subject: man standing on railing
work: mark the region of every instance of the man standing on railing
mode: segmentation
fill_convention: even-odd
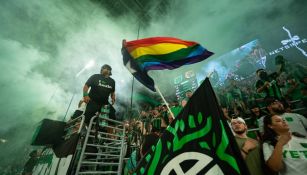
[[[101,108],[105,105],[108,105],[109,96],[111,96],[111,104],[113,105],[115,102],[115,82],[110,76],[112,75],[111,70],[112,70],[111,66],[110,66],[106,64],[101,67],[101,71],[100,74],[95,74],[90,77],[85,84],[83,88],[83,99],[86,104],[87,102],[87,106],[84,113],[85,117],[85,122],[88,126],[90,119],[97,113],[95,112],[100,112]],[[91,88],[90,90],[89,92],[89,88]]]

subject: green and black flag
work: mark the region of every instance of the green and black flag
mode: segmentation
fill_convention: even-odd
[[[222,118],[222,114],[217,102],[215,95],[208,78],[206,79],[194,94],[185,107],[178,116],[168,127],[161,137],[156,145],[152,147],[148,153],[142,159],[134,173],[136,175],[184,175],[207,174],[219,175],[221,174],[236,175],[240,174],[249,175],[249,173],[234,138],[226,121]]]

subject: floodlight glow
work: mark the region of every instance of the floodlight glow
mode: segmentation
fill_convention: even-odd
[[[76,75],[76,77],[79,77],[81,73],[83,73],[85,70],[90,68],[94,66],[95,62],[94,60],[90,60],[85,66],[86,67],[82,68],[83,69],[79,71]]]
[[[86,66],[85,65],[85,69],[88,69],[94,66],[95,62],[94,60],[90,60]]]
[[[6,143],[8,141],[5,139],[0,139],[1,144],[2,143]]]

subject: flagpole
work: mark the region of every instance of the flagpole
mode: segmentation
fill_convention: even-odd
[[[171,115],[171,116],[174,120],[175,118],[169,107],[169,106],[161,92],[157,85],[155,85],[155,87],[157,91],[166,105],[168,110]]]
[[[132,82],[132,86],[131,93],[130,106],[132,112],[133,97],[134,83],[134,76],[131,77],[133,77]]]
[[[133,80],[132,78],[132,87],[131,92],[130,107],[130,111],[131,113],[129,114],[132,114],[133,98],[133,94],[134,86],[134,78],[135,80],[134,76],[132,76]],[[137,34],[137,41],[139,39],[139,35],[141,26],[141,22],[139,19],[139,24]]]

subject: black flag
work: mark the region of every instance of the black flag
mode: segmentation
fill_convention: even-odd
[[[139,164],[134,174],[143,175],[169,175],[208,174],[221,175],[219,174],[237,175],[239,174],[250,175],[244,161],[238,148],[233,135],[227,123],[223,117],[213,90],[208,78],[206,79],[193,95],[186,106],[174,121],[170,124],[157,143],[143,158]]]

